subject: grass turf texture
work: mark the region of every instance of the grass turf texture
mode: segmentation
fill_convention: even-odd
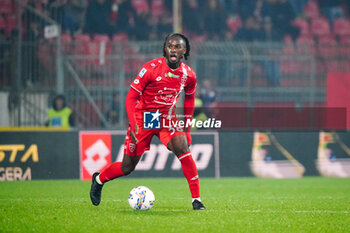
[[[55,181],[0,182],[0,232],[153,232],[273,232],[350,232],[350,179],[336,179],[313,177],[311,178],[276,180],[269,179],[243,178],[201,179],[201,190],[203,203],[207,206],[207,211],[192,211],[190,194],[185,179],[137,179],[125,178],[113,181],[105,185],[102,195],[102,202],[98,207],[91,205],[89,198],[90,182],[84,182],[75,180]],[[146,185],[153,191],[156,197],[155,207],[148,211],[135,211],[129,207],[127,199],[129,191],[136,185]]]

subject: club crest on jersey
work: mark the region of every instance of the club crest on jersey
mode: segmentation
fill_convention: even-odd
[[[131,143],[130,142],[129,147],[130,152],[134,152],[134,151],[136,147],[137,146],[133,143]]]
[[[139,72],[138,76],[142,78],[146,72],[147,70],[145,68],[141,68],[143,69]]]
[[[156,112],[143,112],[143,128],[146,129],[159,129],[161,125],[161,123],[160,118],[161,114],[158,109]]]
[[[177,75],[176,75],[170,72],[166,72],[168,73],[165,73],[165,77],[175,78],[179,78],[181,76]]]

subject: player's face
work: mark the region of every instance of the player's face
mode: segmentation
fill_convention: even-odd
[[[182,38],[178,37],[170,37],[166,43],[165,49],[166,57],[168,65],[172,68],[175,67],[177,68],[179,65],[181,60],[186,52],[186,47],[185,42]]]

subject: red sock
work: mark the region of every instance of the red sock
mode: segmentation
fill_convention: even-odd
[[[192,197],[193,198],[199,198],[200,196],[200,192],[198,175],[197,168],[195,163],[192,157],[191,152],[187,152],[183,154],[182,154],[179,156],[178,157],[181,163],[184,176],[185,176],[188,182]]]
[[[100,181],[103,183],[105,183],[106,182],[122,176],[124,176],[124,174],[121,169],[121,162],[116,162],[114,163],[113,163],[102,172],[99,176]]]

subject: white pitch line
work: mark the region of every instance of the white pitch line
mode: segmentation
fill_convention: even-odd
[[[221,209],[223,210],[217,209],[208,209],[204,212],[215,212],[219,213],[220,212],[241,213],[279,213],[277,214],[286,213],[306,213],[327,214],[350,214],[350,211],[346,210],[281,210],[283,211],[277,210],[235,210]],[[16,201],[49,201],[68,200],[66,199],[73,201],[85,201],[89,199],[85,198],[37,198],[25,199],[25,200],[21,198],[2,198],[1,197],[0,202],[5,201],[3,202]],[[187,209],[158,209],[154,211],[163,212],[178,212],[187,211]],[[108,202],[123,202],[126,200],[118,199],[113,199],[107,198],[103,201]]]

